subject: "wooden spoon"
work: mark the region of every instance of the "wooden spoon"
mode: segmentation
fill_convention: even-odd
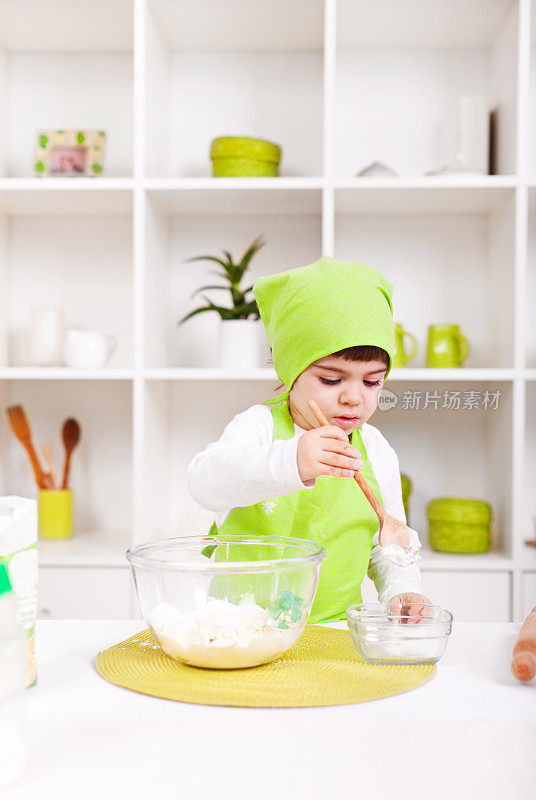
[[[64,468],[62,484],[62,489],[67,489],[70,465],[70,460],[72,452],[80,440],[81,432],[81,428],[77,420],[73,418],[69,418],[64,422],[62,430],[62,437],[66,452],[66,458]]]
[[[387,513],[377,499],[368,483],[359,471],[356,471],[354,476],[356,481],[362,490],[378,517],[380,523],[379,542],[383,548],[391,544],[396,544],[405,549],[409,549],[410,541],[410,535],[408,526]],[[322,426],[329,425],[328,421],[316,402],[310,399],[308,406],[318,422]]]
[[[47,481],[36,452],[31,441],[31,432],[28,420],[21,404],[7,407],[7,414],[10,426],[13,432],[26,450],[30,459],[36,481],[39,488],[47,488]]]
[[[48,476],[50,481],[50,488],[56,491],[57,487],[56,482],[56,478],[53,461],[53,454],[51,444],[43,442],[42,445],[42,450],[44,458],[48,466],[49,470]]]

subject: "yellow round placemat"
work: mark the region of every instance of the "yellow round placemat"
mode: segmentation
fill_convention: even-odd
[[[435,671],[435,664],[421,665],[369,665],[357,654],[348,631],[312,625],[307,625],[299,641],[276,661],[253,668],[229,670],[215,670],[191,667],[166,656],[148,629],[98,654],[96,664],[99,674],[109,682],[146,694],[184,702],[211,705],[253,707],[300,707],[351,704],[380,698],[404,692],[417,687],[429,679]]]

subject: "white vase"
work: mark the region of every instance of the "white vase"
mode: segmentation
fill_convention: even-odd
[[[62,364],[62,345],[64,321],[63,309],[58,307],[42,306],[33,309],[31,327],[31,362],[37,366],[57,366]]]
[[[489,170],[489,111],[485,97],[481,95],[464,95],[460,98],[459,111],[458,136],[456,160],[460,168],[482,174],[487,174]]]
[[[260,348],[259,337],[259,320],[222,320],[220,332],[220,365],[225,368],[233,369],[246,368],[255,368],[259,366],[259,352]]]

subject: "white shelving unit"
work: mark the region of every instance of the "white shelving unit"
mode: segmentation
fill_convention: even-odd
[[[398,395],[397,407],[372,418],[397,450],[402,470],[412,477],[411,522],[426,539],[425,505],[433,496],[456,495],[487,498],[495,512],[493,550],[482,556],[451,556],[426,551],[422,563],[424,590],[463,619],[517,619],[536,602],[536,550],[522,543],[535,535],[536,421],[536,158],[530,145],[536,132],[536,10],[530,0],[276,0],[231,0],[219,4],[181,0],[94,0],[90,16],[81,0],[0,0],[0,275],[0,402],[25,404],[38,441],[51,440],[59,459],[61,421],[70,414],[80,418],[84,436],[72,462],[77,531],[73,541],[40,543],[42,616],[125,616],[136,609],[124,551],[132,543],[175,533],[193,505],[186,488],[186,467],[194,453],[217,437],[232,415],[273,393],[278,381],[270,365],[241,374],[217,367],[218,320],[203,314],[179,329],[175,322],[192,307],[191,292],[207,280],[209,269],[185,260],[200,253],[239,252],[261,232],[268,241],[254,261],[252,277],[313,262],[321,253],[361,260],[377,266],[395,286],[395,317],[419,338],[420,352],[408,368],[393,371],[386,388]],[[62,304],[69,323],[113,333],[120,343],[106,371],[39,369],[29,365],[29,323],[33,305]],[[109,142],[104,178],[68,180],[32,178],[32,153],[37,129],[61,126],[107,129]],[[462,178],[425,176],[452,152],[457,97],[466,92],[483,92],[496,112],[495,175]],[[281,177],[274,179],[212,179],[208,148],[213,137],[233,133],[271,139],[283,145]],[[472,345],[466,368],[432,371],[423,367],[427,325],[443,321],[459,322]],[[0,424],[0,492],[34,495],[23,449],[11,436],[3,413]],[[404,393],[476,392],[501,392],[498,409],[404,408]],[[400,173],[397,178],[355,178],[357,171],[378,158]]]

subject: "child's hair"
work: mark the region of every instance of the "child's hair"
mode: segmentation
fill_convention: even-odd
[[[352,347],[349,347],[334,353],[332,355],[337,357],[341,357],[345,360],[350,361],[360,361],[369,362],[377,360],[383,363],[388,369],[390,364],[390,358],[387,352],[382,348],[375,346],[356,346]]]

